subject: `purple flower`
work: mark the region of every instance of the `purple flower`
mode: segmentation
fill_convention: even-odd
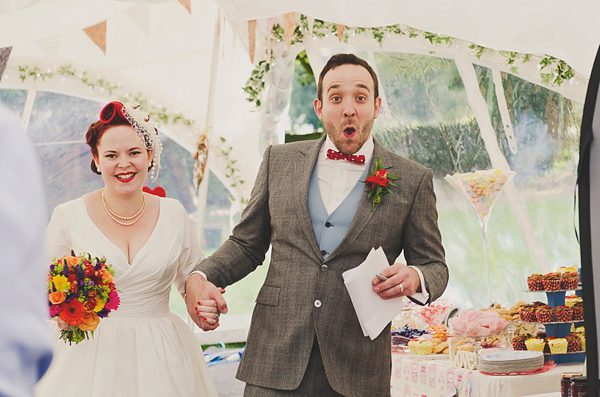
[[[53,263],[51,266],[50,264],[50,271],[53,272],[54,272],[55,266]]]
[[[98,317],[102,318],[107,317],[110,311],[108,309],[104,308],[102,309],[96,313],[98,316]]]
[[[64,302],[64,303],[68,303],[69,302],[73,299],[74,299],[76,295],[74,294],[68,294]]]

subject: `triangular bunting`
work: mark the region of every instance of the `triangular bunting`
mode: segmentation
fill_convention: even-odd
[[[148,36],[149,34],[149,5],[144,3],[140,3],[128,9],[127,12],[136,25]]]
[[[86,33],[98,47],[102,50],[105,55],[106,53],[106,26],[107,24],[105,20],[104,22],[88,28],[84,29]]]
[[[249,53],[251,62],[254,63],[255,46],[256,30],[257,21],[255,20],[252,20],[248,21],[248,37]]]
[[[13,47],[3,47],[5,48],[0,48],[0,80],[1,80],[5,70],[12,48]]]
[[[292,38],[294,33],[295,25],[295,13],[293,12],[288,12],[290,13],[286,13],[283,15],[284,23],[284,27],[286,46],[287,50],[289,50],[291,45]]]
[[[345,26],[342,24],[337,24],[337,32],[338,40],[341,42],[343,39],[343,34]]]
[[[180,4],[182,4],[187,10],[190,14],[192,13],[191,8],[191,0],[178,0]]]

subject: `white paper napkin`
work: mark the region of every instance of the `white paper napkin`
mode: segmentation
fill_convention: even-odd
[[[398,298],[385,300],[378,296],[373,290],[372,280],[380,272],[390,265],[389,264],[382,248],[376,249],[372,248],[365,261],[358,266],[343,273],[344,282],[348,291],[364,335],[369,336],[371,340],[375,339],[381,332],[401,311],[404,305],[402,298]]]

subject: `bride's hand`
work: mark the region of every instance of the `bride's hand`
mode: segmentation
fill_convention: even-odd
[[[65,322],[59,317],[56,317],[57,324],[60,329],[67,331],[71,330],[71,326],[69,325]]]
[[[192,319],[199,327],[205,331],[214,330],[219,326],[218,317],[220,313],[227,314],[227,306],[225,301],[222,296],[224,290],[207,281],[201,274],[191,274],[186,281],[186,292],[185,299],[188,313]],[[216,305],[217,318],[215,320],[214,315],[202,315],[200,310],[202,306],[210,308],[215,306],[205,306],[200,302],[213,301]],[[203,313],[210,314],[208,311]]]
[[[196,314],[201,318],[207,323],[215,328],[219,326],[219,318],[220,314],[217,305],[216,301],[212,300],[199,300],[196,309]]]

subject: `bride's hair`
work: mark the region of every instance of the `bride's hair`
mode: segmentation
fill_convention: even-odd
[[[103,135],[108,129],[115,126],[124,125],[131,126],[127,119],[117,112],[113,117],[112,117],[110,121],[106,122],[98,120],[90,125],[85,135],[86,139],[86,143],[90,146],[92,154],[97,157],[98,155],[98,146]],[[91,164],[91,170],[96,174],[100,175],[101,173],[97,168],[94,159],[92,159]]]

